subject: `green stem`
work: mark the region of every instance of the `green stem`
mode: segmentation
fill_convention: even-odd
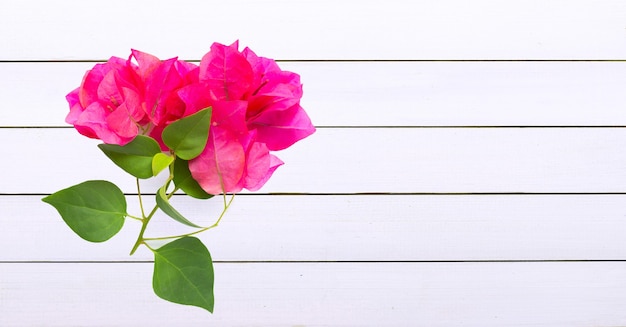
[[[147,248],[153,252],[155,252],[155,249],[148,245],[147,243],[143,242],[143,245],[147,247]]]
[[[175,193],[176,192],[181,189],[179,187],[175,187],[172,191],[172,192],[167,195],[167,198],[168,200],[171,199],[171,198]]]
[[[137,249],[144,241],[143,235],[144,235],[146,229],[148,224],[158,209],[158,206],[155,205],[155,206],[149,214],[149,215],[142,220],[142,226],[140,232],[136,241],[129,255],[133,255]]]
[[[139,178],[136,178],[136,185],[138,194],[138,198],[141,212],[142,216],[142,218],[144,218],[146,217],[143,205],[141,193]]]
[[[132,249],[131,250],[130,255],[133,255],[141,244],[143,244],[147,246],[144,241],[145,240],[143,236],[150,221],[158,209],[158,205],[155,205],[149,214],[146,216],[143,208],[143,204],[141,199],[141,195],[139,189],[139,181],[137,178],[137,185],[140,205],[143,218],[142,221],[142,226],[136,241]],[[168,186],[173,179],[173,161],[170,167],[170,174],[168,178],[165,182],[164,185]]]
[[[126,217],[129,218],[140,221],[143,221],[143,218],[142,217],[138,217],[133,215],[126,214]]]
[[[233,193],[230,200],[227,204],[225,203],[224,209],[220,215],[217,220],[210,228],[217,227],[220,222],[228,209],[230,206],[235,197],[235,194]],[[224,201],[226,198],[226,194],[224,194]]]
[[[175,239],[193,235],[212,229],[218,226],[234,199],[235,195],[234,193],[231,198],[225,205],[223,210],[218,218],[214,224],[210,226],[202,228],[196,231],[184,234],[177,235],[173,236],[158,237],[150,238],[143,238],[144,241],[166,240],[171,239]]]

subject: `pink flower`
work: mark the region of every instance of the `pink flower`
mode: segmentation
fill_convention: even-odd
[[[177,90],[183,86],[198,81],[193,77],[197,72],[197,66],[174,58],[163,61],[149,54],[133,50],[128,60],[112,57],[105,63],[96,65],[85,74],[81,86],[70,93],[66,98],[70,106],[70,112],[66,118],[66,122],[73,125],[82,134],[91,138],[101,139],[104,143],[123,145],[129,142],[138,134],[149,134],[154,127],[162,129],[163,125],[179,118],[184,109],[183,103],[175,98]],[[160,141],[160,132],[156,138]],[[132,59],[136,60],[137,64],[133,63]]]
[[[248,129],[245,123],[246,101],[214,101],[212,105],[213,111],[212,122],[206,147],[200,155],[189,162],[189,168],[194,178],[207,193],[216,194],[227,192],[239,192],[244,188],[254,191],[259,189],[270,178],[272,174],[283,162],[270,153],[266,145],[258,141],[256,137],[257,133]]]
[[[283,162],[269,151],[284,149],[301,139],[313,133],[315,129],[308,116],[300,106],[299,102],[302,95],[302,87],[298,74],[281,70],[273,60],[256,56],[248,47],[240,52],[236,42],[230,46],[214,43],[210,51],[201,60],[199,71],[199,83],[185,88],[178,93],[186,104],[186,115],[208,106],[213,106],[212,124],[207,146],[200,156],[190,161],[189,166],[192,175],[206,192],[213,194],[228,192],[239,192],[244,188],[255,191],[263,186],[273,173]]]
[[[255,80],[247,97],[250,104],[247,113],[247,123],[250,129],[254,129],[258,131],[260,141],[266,143],[270,150],[281,150],[312,134],[315,130],[307,114],[299,104],[302,94],[302,86],[299,75],[291,72],[281,70],[273,60],[257,56],[247,47],[243,52],[254,71]]]
[[[125,145],[139,134],[147,135],[158,141],[164,151],[168,150],[162,139],[162,131],[171,123],[208,107],[212,107],[211,125],[206,146],[200,155],[189,161],[189,169],[193,177],[206,192],[213,194],[240,191],[245,188],[252,191],[260,189],[283,162],[269,152],[284,149],[313,133],[315,129],[308,116],[299,104],[302,96],[302,85],[298,74],[281,70],[274,60],[260,57],[247,48],[240,52],[237,42],[229,46],[214,43],[208,53],[203,56],[199,66],[173,58],[162,61],[149,54],[133,50],[127,60],[115,57],[104,63],[96,65],[86,73],[81,86],[66,96],[71,111],[65,119],[82,134],[112,144]]]

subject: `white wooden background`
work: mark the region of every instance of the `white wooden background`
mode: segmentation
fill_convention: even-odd
[[[0,326],[558,326],[626,326],[626,128],[626,61],[626,22],[626,1],[528,0],[356,1],[326,0],[138,1],[4,0],[0,2],[0,244]],[[88,179],[109,179],[133,194],[133,181],[105,159],[95,144],[63,124],[68,109],[63,96],[78,85],[85,70],[112,55],[127,56],[131,47],[165,58],[200,59],[213,41],[229,43],[236,39],[259,54],[278,59],[282,68],[301,73],[306,93],[302,102],[318,129],[317,134],[278,154],[286,163],[259,193],[239,195],[220,227],[202,236],[216,261],[216,313],[163,302],[151,292],[151,254],[143,249],[130,258],[128,252],[140,225],[130,220],[119,235],[104,244],[90,244],[73,235],[53,209],[40,201],[44,195]],[[175,198],[182,211],[197,220],[210,219],[220,204]],[[169,234],[170,222],[162,217],[147,231],[153,236]]]

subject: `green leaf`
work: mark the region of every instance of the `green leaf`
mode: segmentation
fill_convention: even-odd
[[[169,202],[168,198],[166,194],[166,185],[165,185],[159,189],[156,195],[156,202],[158,207],[165,213],[169,216],[177,221],[189,226],[198,228],[202,228],[202,226],[197,225],[193,223],[180,214]]]
[[[172,123],[165,128],[162,133],[163,142],[179,157],[186,160],[190,160],[198,156],[203,150],[207,143],[212,111],[210,107],[194,114],[178,120]]]
[[[124,223],[127,207],[125,196],[117,186],[109,181],[87,181],[59,191],[41,199],[45,202],[55,207],[63,219],[70,228],[83,239],[93,242],[102,242],[107,240],[119,232]]]
[[[208,199],[214,196],[206,192],[202,189],[198,183],[192,176],[188,166],[188,161],[182,160],[184,159],[177,158],[174,167],[174,176],[173,180],[176,187],[182,190],[187,194],[195,198],[202,199]]]
[[[176,303],[200,307],[212,312],[214,307],[214,295],[213,291],[214,279],[214,273],[211,256],[208,250],[200,240],[194,237],[184,237],[169,243],[154,251],[155,258],[154,262],[153,287],[155,294],[165,300]]]
[[[161,152],[160,152],[156,154],[155,154],[152,159],[152,172],[153,176],[154,176],[158,175],[161,171],[168,167],[174,160],[174,157],[173,157]]]
[[[131,142],[123,146],[111,144],[99,144],[98,147],[117,165],[130,174],[138,178],[146,179],[154,176],[153,169],[153,158],[156,154],[161,153],[160,147],[155,140],[147,136],[141,135],[137,135]]]

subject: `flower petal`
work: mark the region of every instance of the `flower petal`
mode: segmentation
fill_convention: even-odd
[[[197,157],[189,161],[189,169],[193,177],[206,192],[210,194],[217,194],[229,192],[237,192],[241,191],[240,181],[244,171],[245,159],[245,155],[243,147],[229,131],[218,127],[211,129],[206,147],[202,153]]]
[[[262,187],[269,179],[273,173],[283,162],[275,156],[270,154],[268,148],[264,143],[254,142],[250,146],[247,152],[245,178],[242,186],[251,191],[256,191]]]
[[[116,72],[112,70],[107,72],[103,78],[98,86],[97,91],[98,101],[100,101],[104,106],[108,107],[112,110],[121,104],[124,100],[122,95],[118,87],[116,79]]]
[[[65,96],[70,107],[70,111],[65,118],[65,122],[73,125],[78,119],[80,115],[84,109],[80,103],[79,96],[79,92],[80,88],[77,88]]]
[[[234,137],[243,142],[248,132],[245,118],[247,105],[247,102],[243,101],[216,101],[212,103],[213,110],[212,121],[212,126],[218,126],[223,129],[228,129]]]
[[[192,84],[184,87],[178,90],[177,93],[178,96],[185,105],[184,116],[187,116],[195,113],[207,107],[211,106],[210,90],[204,85],[200,84]]]
[[[123,142],[121,138],[110,129],[106,121],[107,113],[104,107],[99,102],[94,102],[83,111],[74,124],[75,127],[79,133],[88,137],[101,139],[104,142],[110,144],[122,144]]]
[[[267,144],[268,148],[273,151],[285,149],[294,143],[310,135],[315,132],[315,128],[312,124],[307,114],[298,104],[288,109],[284,110],[272,110],[263,112],[253,120],[248,122],[248,128],[258,132],[258,140]]]
[[[137,63],[137,72],[142,80],[146,79],[161,65],[161,60],[155,56],[131,48],[131,54],[128,61],[135,59]]]
[[[237,42],[230,46],[226,46],[215,42],[208,53],[203,56],[200,65],[199,77],[200,81],[207,84],[218,100],[240,100],[248,91],[253,81],[253,72],[251,66],[243,55],[237,50]]]
[[[107,62],[103,64],[97,64],[90,70],[86,72],[83,78],[80,89],[79,94],[79,99],[82,106],[85,107],[98,100],[98,89],[101,82],[104,77],[111,69]]]
[[[132,140],[138,133],[138,128],[136,123],[132,119],[129,109],[126,105],[126,103],[124,103],[121,105],[110,114],[106,117],[106,121],[111,131],[118,135],[121,140],[120,145],[124,145]]]
[[[167,115],[167,111],[166,102],[172,92],[176,91],[182,84],[182,79],[174,67],[176,60],[175,58],[164,61],[155,69],[153,73],[145,79],[145,90],[144,97],[146,114],[150,117],[155,124],[161,124]]]

